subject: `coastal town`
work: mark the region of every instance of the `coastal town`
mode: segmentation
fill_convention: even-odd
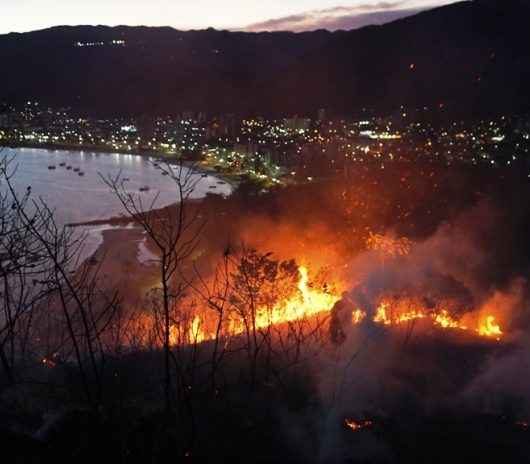
[[[143,464],[194,463],[303,464],[516,464],[530,462],[530,129],[530,0],[275,0],[179,0],[0,0],[0,289],[0,454],[7,463]]]
[[[323,108],[313,118],[296,116],[273,119],[262,117],[239,117],[233,114],[211,116],[198,112],[185,112],[171,116],[103,117],[80,115],[66,108],[54,109],[30,101],[20,107],[6,107],[0,114],[0,143],[7,146],[52,148],[153,155],[170,160],[179,158],[196,162],[223,175],[244,177],[265,187],[291,183],[310,182],[339,175],[347,176],[361,165],[378,166],[382,169],[394,162],[424,162],[450,166],[454,164],[484,165],[492,168],[515,167],[530,172],[530,118],[526,116],[503,116],[475,121],[448,121],[442,118],[443,108],[402,109],[393,115],[376,116],[367,111],[358,117],[343,118],[331,116]]]

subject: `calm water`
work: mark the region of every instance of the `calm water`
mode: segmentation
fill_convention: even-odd
[[[21,149],[3,149],[0,156],[16,156],[13,165],[18,165],[14,181],[16,189],[23,193],[30,185],[34,198],[41,197],[55,212],[58,222],[62,224],[102,219],[120,215],[123,211],[119,202],[103,182],[100,175],[115,175],[121,172],[122,177],[130,179],[126,184],[129,191],[141,196],[145,205],[149,205],[155,194],[159,195],[156,206],[161,207],[176,202],[178,198],[176,193],[175,184],[169,176],[164,176],[147,158],[134,155],[112,154],[77,151],[48,150],[20,148]],[[196,198],[202,197],[208,192],[229,195],[231,191],[231,186],[210,175],[204,177],[197,173],[197,184],[192,196]],[[89,229],[90,237],[87,254],[93,251],[100,241],[102,227]],[[150,191],[141,193],[138,189],[149,185]],[[81,177],[73,168],[78,168],[85,174]],[[48,170],[49,165],[57,166],[55,170]],[[72,170],[67,170],[65,166],[72,166]],[[58,165],[66,162],[64,168]]]
[[[129,190],[141,196],[146,205],[158,193],[157,207],[174,203],[177,199],[175,184],[169,176],[162,176],[160,170],[154,167],[147,158],[134,155],[113,154],[69,151],[55,151],[21,148],[23,149],[4,149],[0,156],[16,156],[14,163],[18,165],[15,180],[15,186],[23,192],[28,185],[32,187],[33,195],[42,197],[50,206],[56,209],[58,219],[64,223],[87,221],[115,216],[123,212],[121,205],[101,179],[99,174],[106,175],[116,175],[121,171],[123,177],[131,179],[126,183]],[[198,183],[193,195],[197,199],[209,192],[227,195],[232,191],[228,184],[218,184],[219,179],[213,176],[202,177],[198,173]],[[139,189],[144,186],[150,186],[150,192],[139,193]],[[73,169],[78,168],[85,173],[83,177],[79,176]],[[72,166],[71,170],[59,166],[60,162]],[[48,165],[56,165],[56,170],[49,170]],[[214,185],[216,189],[209,189]]]

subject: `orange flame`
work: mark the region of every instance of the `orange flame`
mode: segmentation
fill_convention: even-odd
[[[437,327],[448,330],[458,330],[472,332],[482,337],[499,340],[503,333],[500,326],[493,315],[485,315],[474,328],[453,317],[446,309],[433,310],[424,308],[422,304],[415,300],[406,297],[397,300],[383,299],[379,304],[372,319],[374,323],[386,326],[396,326],[418,320],[427,320]],[[313,317],[319,314],[330,312],[340,297],[313,287],[309,283],[309,273],[306,267],[300,266],[299,271],[298,292],[293,296],[278,303],[273,308],[261,307],[256,310],[255,317],[255,326],[258,330],[267,328],[271,326],[297,321]],[[205,322],[199,315],[195,315],[189,323],[187,331],[182,332],[182,337],[176,336],[181,331],[176,327],[172,327],[172,344],[177,344],[181,339],[190,344],[199,343],[214,339],[215,333],[207,331]],[[244,333],[248,328],[249,321],[245,321],[240,315],[228,321],[227,333],[232,336]],[[352,312],[351,321],[352,325],[358,325],[367,318],[367,312],[361,308],[357,308]]]
[[[399,311],[399,301],[394,312],[390,312],[392,306],[390,302],[383,300],[377,308],[373,320],[374,323],[380,324],[388,326],[401,324],[420,319],[430,318],[434,325],[438,326],[444,329],[455,329],[469,331],[468,327],[452,317],[447,310],[442,310],[438,312],[427,311],[422,308],[415,308],[404,311]],[[491,315],[487,315],[474,331],[480,336],[500,340],[500,337],[503,333],[499,325],[495,321],[495,317]],[[361,322],[353,316],[352,321],[355,324]],[[407,301],[407,306],[411,303]]]
[[[196,315],[191,323],[189,334],[189,338],[192,343],[201,343],[207,339],[207,335],[203,332],[202,327],[202,321],[199,316]]]
[[[271,311],[266,308],[261,308],[257,311],[256,318],[256,328],[265,328],[272,325],[290,322],[314,316],[323,312],[329,312],[340,298],[334,295],[315,289],[308,287],[309,279],[307,267],[299,267],[300,279],[298,285],[299,295],[278,304]]]
[[[486,317],[484,321],[479,325],[478,332],[480,336],[494,337],[499,340],[502,333],[501,329],[499,325],[495,323],[495,317],[490,315]]]
[[[255,315],[255,325],[256,329],[263,329],[275,325],[301,320],[315,316],[321,313],[330,312],[334,305],[341,297],[313,288],[309,286],[309,276],[307,267],[300,266],[299,270],[300,278],[297,286],[298,290],[298,294],[287,300],[280,302],[271,309],[264,307],[258,308]],[[213,339],[216,334],[205,332],[203,320],[197,315],[191,321],[188,338],[190,343],[199,343]],[[230,335],[238,335],[245,332],[245,321],[240,319],[230,320],[229,330]],[[171,338],[176,340],[176,336]]]
[[[459,322],[452,318],[446,310],[442,310],[440,313],[433,316],[434,323],[439,326],[446,329],[456,329],[467,330],[467,327],[463,325]]]
[[[372,427],[374,423],[370,420],[368,420],[356,421],[352,419],[345,419],[345,425],[353,431],[355,432],[363,429]]]

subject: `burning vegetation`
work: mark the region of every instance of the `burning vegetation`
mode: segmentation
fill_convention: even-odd
[[[39,256],[47,278],[33,283],[41,299],[35,303],[33,289],[22,292],[28,305],[0,330],[3,370],[14,374],[0,392],[24,408],[27,392],[18,388],[22,381],[36,399],[43,397],[42,418],[48,407],[59,409],[69,401],[98,419],[73,419],[75,423],[88,423],[100,441],[111,440],[116,460],[135,454],[159,463],[163,456],[233,460],[257,452],[266,460],[308,462],[392,462],[394,454],[418,449],[408,440],[424,434],[423,443],[437,442],[448,429],[455,435],[463,416],[469,425],[458,436],[468,437],[479,425],[488,424],[487,438],[526,433],[530,406],[526,343],[523,329],[527,326],[525,264],[509,245],[496,239],[506,228],[506,213],[494,202],[495,192],[476,194],[488,181],[473,182],[444,173],[427,176],[435,167],[404,167],[400,173],[363,172],[354,179],[337,179],[322,185],[303,185],[262,193],[244,185],[228,199],[211,196],[200,202],[186,202],[161,210],[140,207],[115,178],[109,180],[137,229],[135,238],[147,237],[146,245],[157,258],[145,266],[116,268],[101,258],[101,266],[85,263],[75,272],[56,273],[63,263],[45,260],[47,243],[55,243],[68,259],[67,237],[53,240],[53,227],[47,228],[42,241],[34,227],[28,260],[18,260],[17,278],[28,276],[32,256]],[[52,441],[54,427],[68,429],[69,417],[38,425],[38,435]],[[5,202],[5,210],[24,224],[39,223],[23,215],[24,205]],[[189,191],[177,173],[171,172],[185,201]],[[149,436],[152,444],[140,445],[138,437]],[[241,436],[241,446],[231,446],[233,436]],[[6,310],[13,300],[3,296]],[[133,417],[124,423],[114,417]],[[44,210],[39,219],[51,219]],[[101,419],[99,411],[111,411]]]
[[[328,290],[339,288],[337,284],[326,285],[325,288],[319,288],[310,281],[308,267],[301,266],[296,269],[299,275],[295,290],[290,295],[270,305],[257,306],[251,316],[241,313],[235,305],[220,325],[222,330],[217,332],[208,328],[206,311],[198,312],[190,319],[187,337],[179,337],[179,328],[172,326],[171,342],[173,345],[181,341],[188,344],[202,343],[213,340],[217,336],[235,337],[246,332],[250,327],[260,331],[275,327],[280,328],[290,323],[309,321],[316,317],[330,318],[333,311],[337,309],[336,304],[349,306],[351,313],[351,321],[352,327],[367,322],[389,328],[407,326],[410,330],[416,321],[430,324],[434,327],[443,330],[461,331],[471,336],[478,336],[500,341],[503,333],[494,315],[489,314],[473,315],[473,308],[458,319],[446,307],[456,306],[450,302],[446,302],[428,307],[428,303],[420,298],[416,299],[405,297],[384,298],[377,302],[375,311],[370,315],[367,309],[356,306],[346,292],[342,302],[338,293]],[[465,321],[472,321],[475,325],[469,325]]]

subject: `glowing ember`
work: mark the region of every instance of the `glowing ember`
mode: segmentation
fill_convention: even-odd
[[[369,420],[366,420],[356,421],[352,419],[345,419],[345,425],[353,431],[355,432],[359,431],[363,429],[370,428],[373,426],[373,422]]]
[[[354,310],[352,314],[352,324],[354,325],[358,324],[364,320],[366,316],[366,313],[361,310],[357,309],[358,310]]]
[[[380,252],[391,257],[405,256],[409,254],[413,243],[408,238],[402,238],[396,239],[383,235],[370,233],[366,243],[367,248],[376,251]]]
[[[41,360],[42,364],[46,366],[47,367],[52,368],[56,366],[56,363],[52,360],[46,357]]]

